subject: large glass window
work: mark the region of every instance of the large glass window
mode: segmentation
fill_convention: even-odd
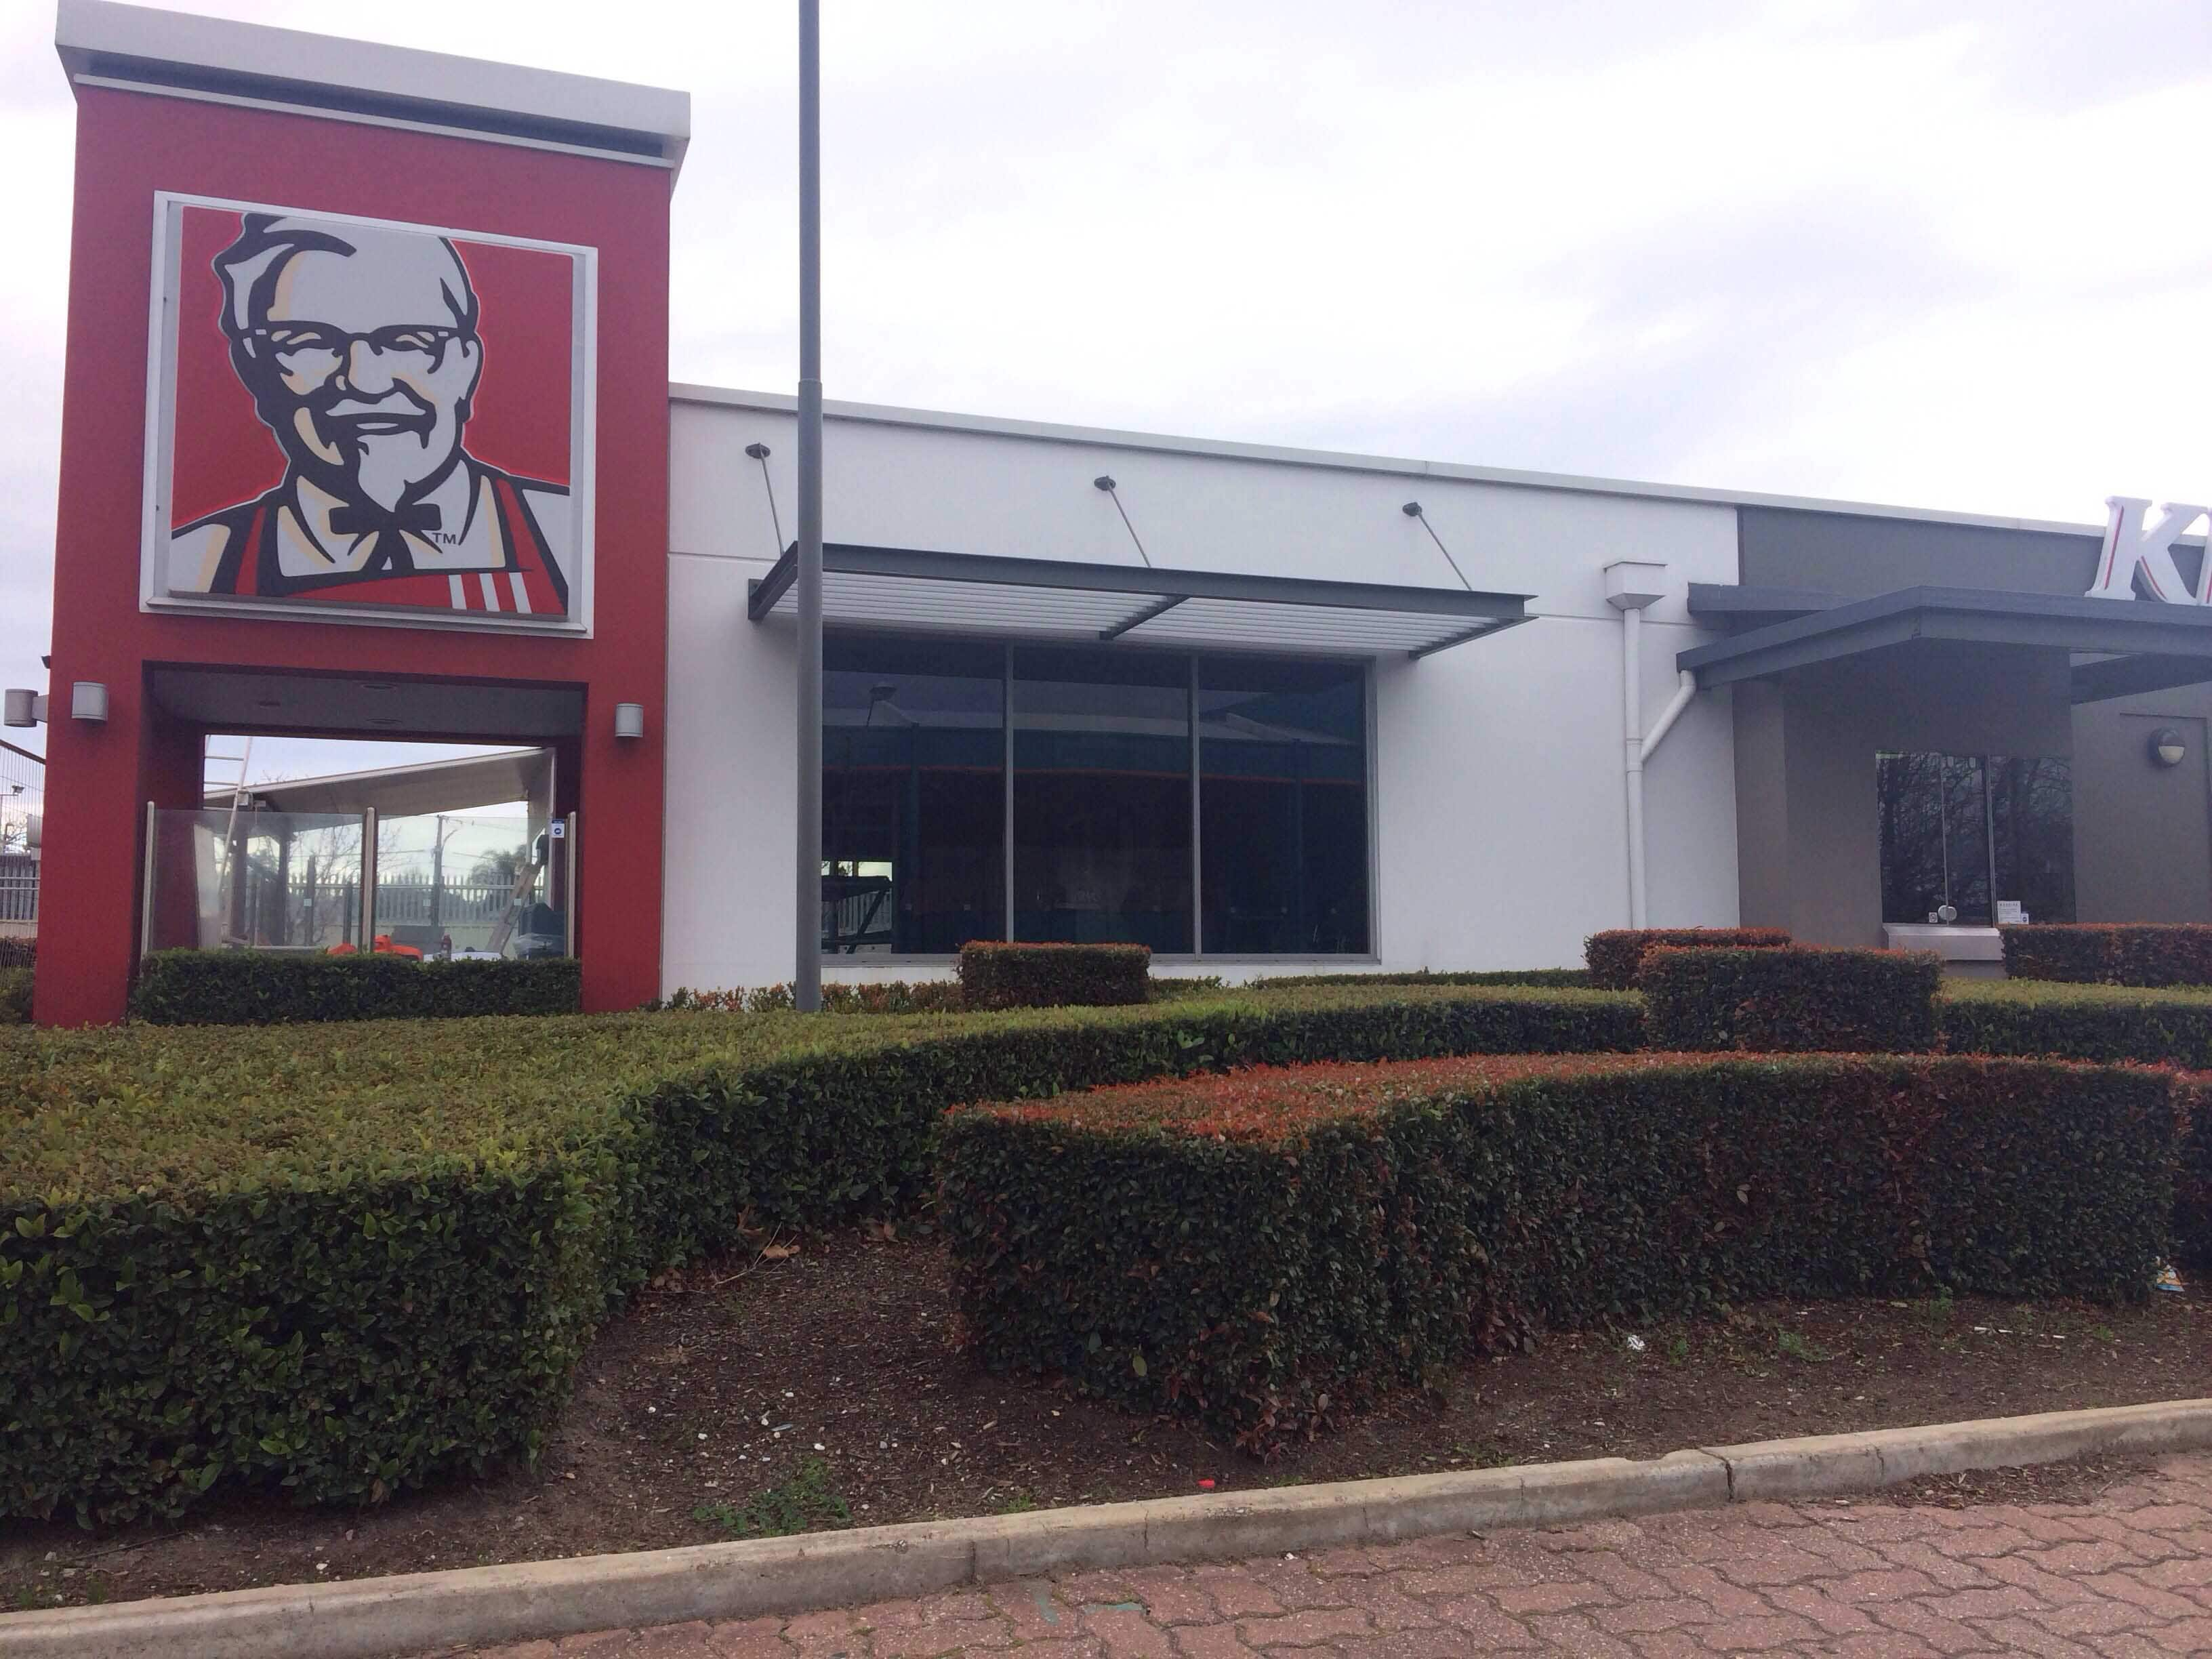
[[[999,647],[834,635],[824,641],[823,945],[829,954],[947,954],[969,939],[1004,935],[1004,664]]]
[[[1188,659],[1151,653],[1018,649],[1012,653],[1014,937],[1028,941],[1138,942],[1160,952],[1188,953],[1192,945],[1191,677]]]
[[[1364,953],[1370,950],[1365,677],[1362,665],[1076,647],[1048,649],[833,634],[825,642],[823,942],[830,954],[947,954],[970,939],[1141,943],[1163,954]]]
[[[1991,925],[2014,904],[2029,921],[2072,921],[2074,915],[2070,762],[2062,757],[1885,753],[1877,757],[1883,915],[1885,922],[1926,922],[1948,904],[1962,925]]]
[[[1368,838],[1364,672],[1352,665],[1217,659],[1200,663],[1199,690],[1204,949],[1222,953],[1365,953],[1368,945]]]

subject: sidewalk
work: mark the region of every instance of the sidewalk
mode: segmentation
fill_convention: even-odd
[[[1275,1652],[1397,1659],[1516,1650],[1646,1659],[1741,1652],[1908,1658],[2006,1653],[2117,1659],[2212,1653],[2212,1455],[2171,1456],[2087,1503],[1897,1507],[1877,1496],[1790,1505],[1756,1504],[1546,1531],[1453,1537],[1297,1558],[1072,1575],[791,1618],[608,1632],[477,1650],[503,1659],[924,1659],[1009,1655],[1028,1659],[1218,1659]]]

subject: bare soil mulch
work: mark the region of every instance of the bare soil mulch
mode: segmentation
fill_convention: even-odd
[[[950,1263],[938,1243],[875,1228],[842,1231],[666,1274],[600,1334],[540,1462],[359,1510],[300,1510],[276,1494],[239,1494],[174,1525],[90,1535],[67,1523],[0,1522],[0,1610],[334,1579],[704,1542],[757,1528],[891,1522],[1114,1500],[1613,1455],[1646,1456],[1675,1448],[2198,1395],[2212,1373],[2212,1303],[2200,1276],[2139,1308],[1975,1300],[1770,1303],[1716,1318],[1548,1337],[1528,1353],[1467,1361],[1438,1392],[1401,1395],[1329,1437],[1261,1465],[1181,1422],[1134,1417],[1030,1377],[991,1377],[952,1352]],[[2082,1463],[1922,1480],[1888,1494],[1895,1502],[2075,1501],[2140,1466],[2095,1458]]]

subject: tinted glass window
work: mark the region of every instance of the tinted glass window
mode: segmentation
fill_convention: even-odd
[[[1883,754],[1877,757],[1883,915],[1887,922],[1926,922],[1947,902],[1961,925],[1992,926],[1999,903],[2017,902],[2032,921],[2069,921],[2074,919],[2070,762],[2062,758],[1922,754]]]
[[[1054,649],[833,634],[825,641],[822,931],[830,955],[949,954],[970,939],[1139,942],[1164,955],[1200,948],[1193,894],[1194,859],[1203,861],[1203,950],[1214,954],[1354,953],[1370,950],[1366,720],[1363,666],[1268,659],[1207,659],[1134,650]],[[1203,710],[1204,741],[1194,744],[1194,707]]]
[[[1221,954],[1367,951],[1367,781],[1364,672],[1358,665],[1209,658],[1200,662],[1199,694],[1204,949]]]
[[[1144,653],[1022,649],[1013,652],[1014,935],[1027,941],[1139,942],[1163,953],[1191,951],[1192,823],[1189,662],[1187,658]]]
[[[825,953],[950,953],[969,939],[1004,938],[1004,670],[999,647],[833,635],[824,641],[823,939]]]
[[[2070,760],[2063,757],[1991,757],[1989,773],[1998,899],[2019,901],[2030,921],[2070,923],[2075,920]]]

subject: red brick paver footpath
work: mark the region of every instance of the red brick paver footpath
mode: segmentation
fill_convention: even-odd
[[[2212,1654],[2212,1455],[2172,1456],[2087,1503],[1900,1507],[1877,1497],[1721,1510],[1209,1565],[1079,1572],[807,1615],[608,1632],[482,1650],[507,1659],[1227,1659],[1287,1654],[1401,1659],[1516,1651],[1657,1659],[1738,1653],[1901,1656],[2012,1654],[2120,1659]]]

